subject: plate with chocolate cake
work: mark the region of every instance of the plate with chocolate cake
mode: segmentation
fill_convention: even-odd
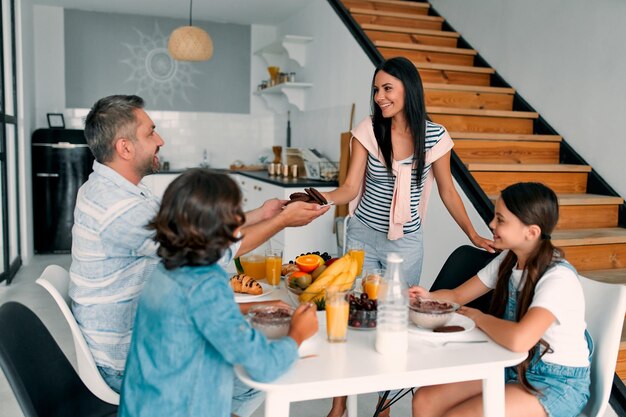
[[[452,318],[443,326],[437,327],[433,329],[428,329],[419,327],[410,321],[408,328],[409,332],[426,336],[433,337],[443,338],[458,335],[469,332],[475,328],[475,324],[474,321],[467,317],[454,312]]]

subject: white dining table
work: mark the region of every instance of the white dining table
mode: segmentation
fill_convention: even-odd
[[[406,355],[384,356],[375,351],[375,331],[349,329],[346,343],[330,343],[326,341],[326,327],[323,314],[318,314],[320,328],[316,335],[302,344],[299,351],[300,357],[284,375],[269,383],[258,382],[251,379],[242,368],[236,366],[236,372],[243,382],[266,393],[265,417],[288,417],[291,402],[342,396],[348,396],[348,417],[357,417],[357,394],[472,380],[482,380],[484,412],[484,417],[500,417],[504,415],[504,368],[515,365],[526,359],[527,353],[515,353],[495,343],[477,328],[461,334],[441,337],[425,336],[409,331],[409,346]],[[453,343],[442,345],[445,340],[486,340],[485,344]],[[261,299],[287,299],[283,288]]]

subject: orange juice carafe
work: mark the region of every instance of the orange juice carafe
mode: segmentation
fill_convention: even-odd
[[[240,262],[245,274],[246,274],[256,279],[264,279],[266,276],[266,268],[265,257],[261,255],[254,254],[245,255],[240,258]]]

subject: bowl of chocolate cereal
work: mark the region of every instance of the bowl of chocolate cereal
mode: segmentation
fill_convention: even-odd
[[[418,297],[418,298],[411,300],[409,306],[409,317],[412,322],[419,327],[427,329],[432,329],[446,325],[452,318],[455,312],[459,309],[460,305],[452,302],[442,300],[428,299]]]

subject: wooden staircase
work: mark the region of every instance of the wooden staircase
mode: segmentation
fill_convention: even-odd
[[[523,181],[543,182],[557,192],[561,208],[560,219],[552,241],[564,250],[566,257],[584,276],[601,281],[626,284],[626,229],[619,226],[619,209],[625,201],[619,197],[588,192],[591,166],[562,163],[562,138],[557,135],[538,134],[537,130],[538,112],[514,111],[515,89],[495,85],[495,70],[477,63],[475,50],[459,45],[460,34],[445,29],[444,18],[430,14],[430,5],[425,2],[390,0],[342,0],[343,5],[384,59],[402,55],[411,60],[420,72],[424,85],[427,110],[432,120],[445,126],[455,142],[455,152],[488,198],[494,201],[501,189],[513,183]],[[624,336],[616,370],[621,379],[626,379],[626,338]]]

